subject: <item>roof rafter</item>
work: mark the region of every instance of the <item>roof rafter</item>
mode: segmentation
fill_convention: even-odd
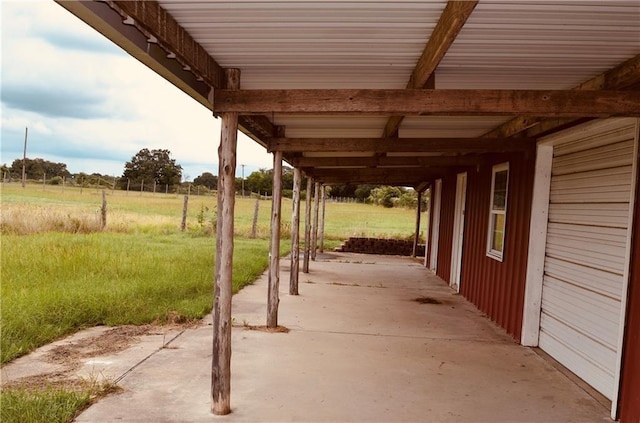
[[[425,167],[416,169],[404,169],[400,168],[390,169],[360,169],[356,172],[351,169],[303,169],[306,175],[312,177],[319,182],[328,184],[335,183],[374,184],[395,185],[416,186],[436,176],[451,172],[455,172],[466,168],[462,167],[458,168],[445,168]]]
[[[124,23],[121,12],[113,8],[106,2],[82,1],[63,1],[57,0],[57,3],[92,27],[150,68],[172,83],[205,106],[211,108],[209,98],[211,87],[195,74],[191,68],[187,68],[173,58],[168,57],[167,52],[157,44],[150,42],[149,36],[135,26]]]
[[[113,0],[108,2],[111,7],[119,9],[122,14],[132,18],[134,22],[156,39],[158,44],[171,53],[175,54],[177,59],[185,65],[190,67],[193,72],[202,78],[213,88],[220,88],[225,86],[224,70],[188,32],[165,10],[154,0]]]
[[[398,113],[408,115],[464,115],[468,116],[511,115],[521,114],[548,117],[640,116],[640,99],[636,92],[612,91],[538,90],[417,90],[371,89],[293,89],[289,90],[214,90],[213,109],[215,113],[236,112],[243,114],[287,113],[348,114],[381,114]]]
[[[573,89],[577,91],[586,90],[622,90],[631,88],[640,83],[640,55],[638,55],[593,78],[588,80]],[[518,134],[531,128],[531,132],[526,135],[531,136],[537,136],[543,133],[548,132],[557,127],[564,127],[573,122],[575,120],[564,120],[561,122],[556,122],[552,120],[546,120],[539,117],[523,116],[519,116],[501,125],[485,134],[486,137],[509,137]],[[541,128],[534,128],[537,126],[541,126]]]
[[[312,152],[360,152],[383,153],[470,153],[520,151],[527,150],[534,143],[534,139],[519,138],[517,140],[509,139],[471,138],[391,138],[387,139],[375,138],[274,138],[269,141],[269,151],[281,151],[285,153]]]
[[[435,88],[434,79],[434,72],[471,14],[475,8],[478,2],[474,0],[462,1],[450,0],[443,11],[433,31],[430,35],[423,51],[413,71],[406,88],[410,89]],[[389,118],[385,126],[383,134],[384,138],[398,136],[398,129],[405,116],[395,115]]]
[[[384,156],[378,157],[296,157],[291,159],[291,164],[296,167],[309,168],[327,168],[350,167],[372,167],[376,166],[385,167],[414,167],[441,166],[470,166],[482,163],[482,157],[475,155],[466,155],[464,156],[394,156],[388,157]]]

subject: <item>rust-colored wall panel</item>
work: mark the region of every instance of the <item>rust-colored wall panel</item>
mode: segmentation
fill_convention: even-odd
[[[622,423],[631,422],[640,422],[640,235],[637,230],[640,219],[640,178],[637,182],[636,193],[635,218],[632,239],[631,271],[630,275],[625,332],[625,339],[623,347],[623,355],[621,383],[619,416]]]
[[[455,194],[457,177],[455,174],[442,178],[441,206],[439,232],[439,240],[437,264],[437,269],[436,274],[445,281],[449,282],[451,269],[451,254],[453,239],[454,213],[455,207]]]
[[[522,320],[528,251],[528,243],[535,160],[535,151],[533,147],[528,151],[521,153],[487,155],[487,164],[468,172],[463,253],[460,292],[517,340],[520,339]],[[491,186],[492,165],[510,162],[505,243],[503,262],[490,258],[486,254]],[[450,270],[456,183],[456,175],[443,178],[442,207],[437,275],[446,281],[450,280]]]

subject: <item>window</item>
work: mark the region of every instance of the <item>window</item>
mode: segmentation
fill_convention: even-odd
[[[487,247],[487,255],[502,262],[503,257],[505,236],[507,195],[508,191],[508,179],[509,167],[508,163],[505,163],[493,166],[492,173],[491,203],[490,207],[489,228]]]

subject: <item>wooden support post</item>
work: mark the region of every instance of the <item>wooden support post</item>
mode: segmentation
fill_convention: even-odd
[[[326,195],[326,189],[325,185],[322,185],[321,190],[321,211],[319,231],[319,252],[322,253],[324,252],[324,233],[325,215],[326,203],[325,205]]]
[[[281,223],[282,174],[282,152],[274,152],[273,180],[272,208],[271,225],[271,233],[269,257],[268,291],[267,312],[267,328],[276,328],[278,324],[279,284],[280,227]]]
[[[294,170],[293,193],[293,205],[291,231],[291,250],[290,273],[289,295],[298,295],[299,261],[299,238],[300,216],[300,195],[302,175],[300,169],[296,167]]]
[[[318,233],[319,207],[320,187],[320,183],[316,181],[315,185],[314,198],[315,198],[314,207],[314,213],[312,231],[311,238],[312,236],[311,245],[311,259],[315,262],[317,249]]]
[[[212,351],[211,406],[213,414],[222,415],[230,413],[231,327],[232,271],[233,249],[235,189],[235,178],[238,120],[238,113],[222,113],[221,137],[218,153],[219,164],[217,194],[217,218],[216,241],[215,274],[215,287],[213,311],[213,338]],[[240,71],[236,69],[228,69],[226,73],[227,79],[227,86],[232,89],[239,89],[240,83]]]
[[[412,257],[416,257],[417,253],[417,249],[419,241],[420,228],[421,210],[421,205],[423,192],[418,190],[417,197],[417,202],[416,223],[416,227],[415,231],[413,247],[412,252]]]
[[[307,182],[306,194],[305,217],[305,238],[304,242],[305,244],[304,249],[303,272],[305,273],[309,273],[309,264],[311,245],[311,203],[312,199],[311,192],[313,185],[312,178],[308,177]]]

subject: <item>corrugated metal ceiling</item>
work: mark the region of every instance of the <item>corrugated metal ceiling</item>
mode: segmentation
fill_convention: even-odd
[[[541,1],[481,0],[438,68],[437,88],[538,89],[569,89],[595,76],[640,53],[640,1]]]
[[[160,1],[161,5],[224,67],[236,67],[242,70],[241,84],[244,89],[282,88],[404,88],[427,41],[446,5],[446,1],[335,1],[329,2],[307,1],[212,1],[208,2]],[[553,89],[569,89],[640,53],[640,1],[544,1],[481,0],[438,68],[436,74],[436,88]],[[275,123],[287,126],[287,136],[381,136],[386,120],[375,118],[294,117],[274,115]],[[456,119],[432,116],[406,118],[400,129],[401,136],[428,137],[478,136],[505,120],[501,118]]]

